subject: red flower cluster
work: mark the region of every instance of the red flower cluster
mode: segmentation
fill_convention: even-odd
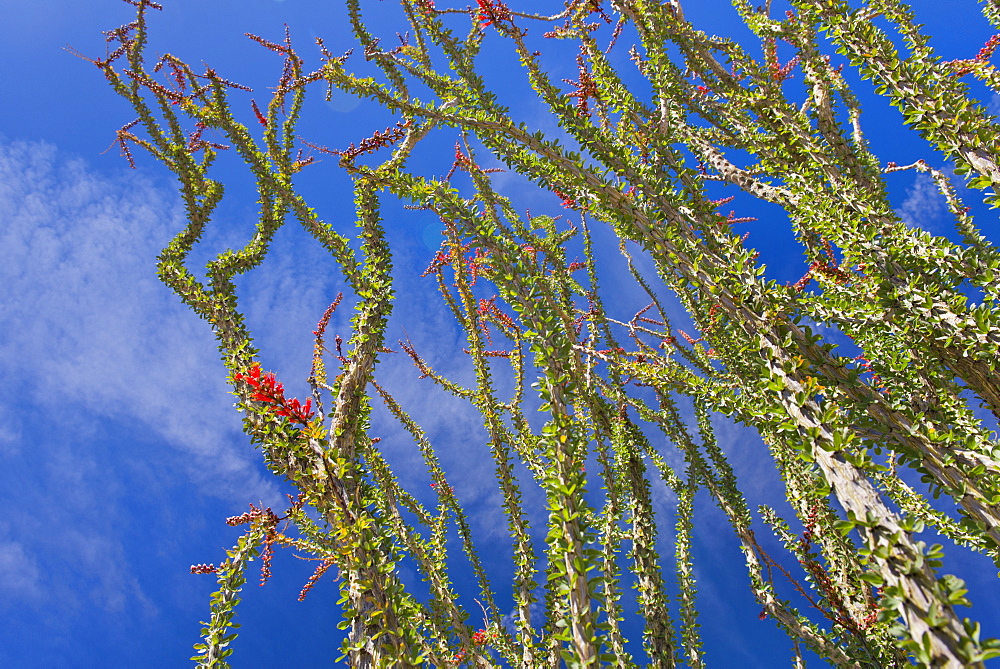
[[[472,635],[472,643],[477,646],[482,646],[488,643],[492,637],[492,633],[484,629],[480,629]],[[461,664],[468,657],[468,650],[463,648],[453,656],[452,663],[456,664]]]
[[[568,79],[563,79],[564,82],[574,86],[574,91],[566,95],[568,97],[577,99],[576,107],[580,116],[589,115],[589,99],[599,100],[600,91],[596,82],[587,68],[586,63],[582,55],[578,55],[577,59],[579,79],[575,81]]]
[[[991,37],[980,50],[974,59],[978,62],[984,62],[991,58],[993,53],[998,46],[1000,46],[1000,34]]]
[[[678,332],[689,344],[693,345],[697,343],[701,342],[705,339],[702,336],[696,339],[684,331],[679,329]]]
[[[270,508],[264,509],[260,509],[251,504],[249,504],[251,510],[240,515],[227,518],[225,522],[230,526],[236,526],[252,522],[262,516],[275,517]]]
[[[334,565],[334,559],[327,557],[322,560],[301,590],[297,601],[304,601],[304,600],[309,592],[329,568]]]
[[[849,274],[832,261],[823,259],[825,260],[812,261],[807,271],[796,283],[792,285],[792,289],[798,292],[804,289],[817,273],[822,274],[832,279],[837,283],[842,285],[851,282],[851,275]]]
[[[511,14],[509,8],[500,0],[477,0],[480,10],[477,16],[477,20],[480,24],[480,28],[484,28],[498,21],[511,21]]]
[[[195,574],[211,574],[217,572],[217,567],[213,564],[199,564],[197,565],[192,565],[190,568],[190,573]]]
[[[258,106],[255,100],[251,100],[251,105],[257,119],[260,125],[266,127],[268,123],[267,119]]]
[[[812,577],[817,587],[827,601],[830,607],[830,611],[823,611],[824,615],[831,621],[844,627],[859,636],[876,621],[879,607],[875,600],[871,599],[869,603],[873,610],[861,621],[856,621],[848,610],[829,574],[828,570],[811,558],[805,556],[811,548],[816,535],[818,512],[819,506],[814,503],[804,523],[804,530],[799,541],[799,548],[803,557],[798,561]]]
[[[196,130],[188,134],[188,142],[186,149],[190,154],[200,150],[207,148],[218,150],[227,150],[231,147],[222,144],[208,141],[202,138],[203,133],[207,129],[207,125],[203,122],[197,122],[195,125]]]
[[[797,55],[782,66],[777,56],[777,44],[775,38],[769,38],[765,45],[765,57],[770,75],[773,80],[779,82],[783,81],[789,77],[792,69],[799,63],[800,57]]]
[[[382,148],[392,146],[405,136],[410,123],[397,123],[395,127],[388,127],[383,131],[375,131],[372,136],[362,140],[356,145],[352,142],[347,149],[342,150],[332,149],[302,141],[307,146],[326,154],[340,156],[343,160],[352,161],[360,156],[372,153]]]
[[[490,317],[501,326],[509,330],[517,329],[514,319],[505,313],[495,304],[496,296],[487,299],[480,298],[478,303],[477,314],[479,317],[479,324],[487,340],[492,343],[490,332],[487,321]]]
[[[308,425],[315,415],[311,408],[311,400],[307,400],[303,406],[296,398],[285,399],[283,386],[276,378],[273,373],[262,373],[260,366],[255,363],[248,374],[236,373],[234,378],[246,382],[253,390],[252,399],[270,405],[275,415],[288,417],[292,422]]]
[[[886,387],[882,378],[877,374],[873,372],[871,361],[862,354],[853,359],[858,362],[858,368],[862,370],[872,374],[871,380],[873,385],[883,394],[888,396],[892,392]]]
[[[475,285],[479,276],[483,270],[490,270],[490,255],[489,251],[485,251],[476,246],[472,254],[467,255],[466,260],[466,268],[469,278],[469,285]]]
[[[558,196],[561,200],[562,206],[565,208],[577,208],[577,204],[576,200],[569,196],[556,189],[553,189],[554,194]]]
[[[755,217],[737,217],[734,211],[731,210],[728,216],[717,215],[716,222],[719,225],[733,225],[738,223],[753,222],[759,220]]]
[[[961,76],[968,74],[974,70],[976,66],[984,64],[992,57],[994,51],[1000,44],[1000,34],[991,37],[972,60],[955,60],[945,63],[954,69],[954,76]]]
[[[425,277],[429,275],[437,273],[440,269],[450,261],[451,257],[450,252],[442,251],[437,252],[434,258],[428,267],[420,276]]]
[[[454,175],[458,168],[469,170],[473,167],[473,164],[469,157],[462,152],[460,144],[456,141],[455,150],[455,160],[450,170],[446,176],[444,181],[449,181]]]

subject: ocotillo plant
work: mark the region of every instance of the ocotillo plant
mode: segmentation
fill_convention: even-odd
[[[108,34],[109,55],[93,61],[139,116],[117,133],[125,157],[138,145],[176,175],[188,222],[159,257],[159,275],[215,332],[248,433],[275,475],[287,478],[300,492],[284,518],[258,507],[229,521],[250,528],[220,567],[197,565],[191,570],[219,575],[197,662],[225,667],[246,560],[262,551],[266,579],[276,543],[314,555],[320,564],[302,595],[330,568],[339,573],[347,659],[352,666],[634,666],[701,666],[713,659],[700,642],[692,537],[696,494],[704,489],[724,513],[744,550],[748,582],[763,611],[796,641],[836,666],[982,666],[1000,647],[954,609],[968,603],[961,579],[941,573],[942,550],[917,538],[926,527],[1000,563],[1000,448],[987,416],[1000,417],[1000,252],[977,229],[949,174],[922,161],[902,167],[874,155],[861,130],[861,110],[843,67],[872,82],[935,153],[995,206],[1000,130],[969,84],[1000,92],[991,57],[997,38],[964,60],[941,60],[902,1],[790,0],[784,14],[732,0],[754,40],[735,41],[711,35],[686,20],[678,0],[570,0],[553,16],[534,15],[531,2],[399,0],[407,37],[389,49],[366,20],[362,0],[345,0],[359,54],[378,74],[361,77],[321,42],[314,57],[284,41],[250,36],[285,62],[266,108],[251,100],[246,87],[167,55],[152,63],[146,51],[150,0],[126,0],[139,7],[135,21]],[[429,383],[471,404],[483,419],[482,458],[491,458],[512,548],[514,615],[506,624],[472,527],[430,439],[378,376],[393,307],[392,254],[380,212],[388,198],[438,216],[447,239],[427,270],[463,335],[475,382],[466,386],[440,373],[406,340],[401,345]],[[274,375],[262,370],[233,282],[262,263],[277,229],[294,220],[316,238],[350,292],[352,335],[331,349],[325,332],[336,302],[316,328],[311,401],[289,399]],[[763,549],[753,530],[754,516],[712,427],[713,415],[724,415],[759,432],[780,474],[795,520],[766,507],[758,511],[792,556],[793,571]],[[187,263],[224,195],[213,161],[222,149],[237,153],[257,188],[260,219],[243,247],[216,256],[200,279]],[[375,101],[399,121],[340,150],[296,134],[306,95],[329,87]],[[734,229],[748,218],[719,212],[732,199],[770,203],[799,243],[809,269],[797,283],[770,280],[749,239]],[[930,174],[955,223],[955,242],[901,221],[888,197],[886,174],[907,169]],[[295,185],[308,149],[336,157],[339,174],[353,182],[356,232],[312,207]],[[371,407],[382,401],[423,458],[437,498],[429,507],[398,477],[380,449]],[[536,130],[501,104],[486,54],[505,49],[517,56],[524,79],[568,146]],[[636,286],[649,294],[649,308],[624,315],[604,284],[592,241],[596,225],[613,231]],[[558,197],[566,216],[521,215],[515,196],[501,194],[495,174],[499,165]],[[448,535],[455,533],[474,576],[486,624],[473,626],[450,568]],[[446,176],[420,173],[409,160],[421,144],[449,134],[458,142]],[[661,552],[664,519],[653,511],[657,487],[676,497],[672,555]],[[573,43],[576,80],[559,80],[546,50]],[[954,501],[954,512],[908,486],[902,473],[916,472],[934,493]],[[521,500],[529,485],[544,492],[548,515],[537,519]],[[401,563],[416,565],[428,585],[419,593],[398,576]],[[698,331],[684,333],[664,295],[673,294]],[[798,591],[798,603],[780,598],[774,579],[782,571]],[[632,598],[642,624],[622,623],[623,598]],[[625,72],[608,54],[630,48],[632,71]],[[987,0],[982,12],[1000,30],[1000,7]],[[502,396],[497,375],[514,379],[511,396]],[[542,410],[544,424],[529,421],[528,408]],[[530,529],[539,522],[548,530],[542,541]]]

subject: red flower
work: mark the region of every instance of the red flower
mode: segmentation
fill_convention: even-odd
[[[480,10],[477,19],[480,23],[480,28],[485,28],[497,21],[511,21],[511,14],[509,8],[500,0],[477,0]]]
[[[190,568],[190,572],[193,574],[209,574],[217,572],[217,567],[213,564],[199,564],[197,565],[192,565]]]
[[[287,417],[293,422],[308,425],[314,417],[311,407],[311,400],[307,400],[303,406],[296,398],[285,399],[283,385],[276,380],[275,374],[270,372],[262,374],[259,364],[255,363],[247,374],[239,373],[234,374],[236,379],[246,382],[253,391],[251,398],[256,401],[262,402],[269,405],[275,416]]]

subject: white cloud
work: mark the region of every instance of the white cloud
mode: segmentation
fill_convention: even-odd
[[[41,592],[40,580],[41,574],[36,558],[28,552],[20,542],[14,541],[0,542],[0,593],[3,593],[2,601],[34,600],[38,598]]]
[[[203,481],[214,495],[273,497],[273,485],[262,479],[252,463],[255,457],[238,432],[238,423],[227,406],[220,365],[208,327],[189,314],[155,277],[155,255],[180,225],[178,207],[167,193],[137,176],[109,178],[94,176],[82,161],[68,160],[47,144],[18,142],[0,145],[0,214],[6,224],[0,234],[0,283],[5,291],[0,306],[0,361],[20,392],[0,402],[3,415],[17,415],[16,404],[26,400],[59,409],[57,416],[75,408],[91,420],[137,421],[146,434],[157,435],[186,457],[192,475],[210,471]],[[4,451],[18,448],[8,435]],[[15,423],[8,434],[19,434]]]
[[[932,233],[939,228],[939,220],[947,211],[944,199],[930,175],[923,173],[917,173],[912,186],[908,189],[906,198],[897,212],[906,223]]]
[[[0,141],[0,300],[0,361],[8,390],[0,398],[0,452],[4,466],[0,499],[7,511],[0,535],[0,598],[10,612],[24,607],[43,612],[57,628],[68,629],[80,615],[151,616],[159,610],[144,590],[139,574],[184,568],[182,554],[161,554],[177,535],[190,537],[201,521],[189,505],[197,499],[214,499],[237,510],[248,501],[278,502],[276,482],[261,472],[258,453],[251,449],[226,396],[223,372],[209,327],[189,313],[155,277],[155,255],[181,223],[172,195],[133,173],[111,177],[94,175],[84,162],[63,157],[50,144]],[[185,496],[172,511],[154,511],[178,489]],[[140,518],[169,523],[157,529],[136,526]],[[156,547],[138,543],[154,534]]]
[[[78,584],[73,593],[76,597],[86,598],[87,606],[96,606],[108,613],[122,613],[134,603],[142,614],[151,615],[156,612],[156,607],[143,592],[137,579],[130,573],[128,556],[117,538],[110,536],[99,536],[84,530],[72,530],[58,540],[66,556],[84,573],[89,575],[86,580]]]
[[[0,404],[0,458],[13,457],[17,455],[21,452],[21,444],[23,432],[21,420],[17,414],[2,404]]]

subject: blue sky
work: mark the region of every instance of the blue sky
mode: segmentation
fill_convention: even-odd
[[[187,573],[190,564],[220,562],[238,534],[223,521],[259,501],[279,509],[287,487],[269,476],[241,430],[211,333],[155,278],[155,256],[182,222],[170,176],[142,156],[133,172],[108,144],[133,115],[106,85],[97,69],[62,49],[66,44],[94,57],[104,54],[101,32],[131,20],[133,8],[116,0],[38,0],[5,6],[0,85],[0,365],[9,390],[0,396],[0,621],[0,667],[174,667],[187,662],[215,580]],[[152,50],[210,64],[227,78],[263,89],[279,75],[280,62],[242,36],[247,31],[278,40],[285,22],[305,54],[317,34],[336,52],[350,47],[340,3],[297,0],[165,0],[165,11],[152,15]],[[299,230],[283,229],[271,258],[240,290],[267,368],[277,371],[292,394],[304,395],[315,322],[341,286],[321,253]],[[302,604],[295,599],[312,566],[279,550],[271,583],[259,589],[251,573],[239,614],[242,629],[233,663],[240,667],[329,666],[340,653],[335,584],[327,577]],[[791,658],[791,643],[769,622],[760,622],[743,573],[737,544],[720,513],[702,497],[695,543],[707,658],[712,666],[781,667]],[[505,533],[486,460],[469,457],[479,427],[475,416],[461,405],[428,392],[407,359],[388,357],[381,374],[434,438],[483,546],[502,546]],[[445,374],[469,375],[452,351],[461,344],[429,280],[416,280],[438,245],[437,223],[422,213],[387,207],[390,233],[401,295],[389,341],[408,335]],[[370,103],[338,97],[313,105],[302,132],[315,142],[340,148],[394,121]],[[916,4],[945,57],[971,57],[991,33],[972,0]],[[719,436],[742,476],[750,505],[780,502],[780,484],[756,436],[719,419]],[[914,134],[898,128],[898,112],[873,101],[866,106],[865,128],[881,159],[904,164],[920,158],[945,166]],[[1000,636],[1000,593],[992,564],[949,547],[949,568],[967,579],[985,636]],[[891,178],[901,214],[913,224],[946,235],[945,213],[927,182],[907,171]],[[350,190],[329,163],[303,171],[303,189],[317,208],[343,229],[350,225]],[[254,217],[253,198],[233,171],[233,187],[205,247],[220,249],[243,234]],[[801,256],[784,242],[780,222],[754,230],[775,277],[793,281],[805,271]],[[403,476],[411,473],[417,491],[427,478],[412,448],[385,424],[386,452]],[[722,34],[738,31],[725,2],[704,2],[686,10],[697,26]],[[511,176],[501,187],[534,213],[561,213],[551,197],[534,194]],[[389,22],[393,2],[365,2]],[[643,307],[642,297],[623,288],[622,303]],[[996,231],[995,215],[982,211],[980,226]],[[347,333],[345,308],[330,329]],[[552,122],[538,116],[527,120],[552,133]],[[661,494],[656,501],[668,516],[671,499]],[[449,154],[428,170],[447,171]],[[494,560],[498,575],[510,568]],[[571,59],[565,76],[576,78]]]

